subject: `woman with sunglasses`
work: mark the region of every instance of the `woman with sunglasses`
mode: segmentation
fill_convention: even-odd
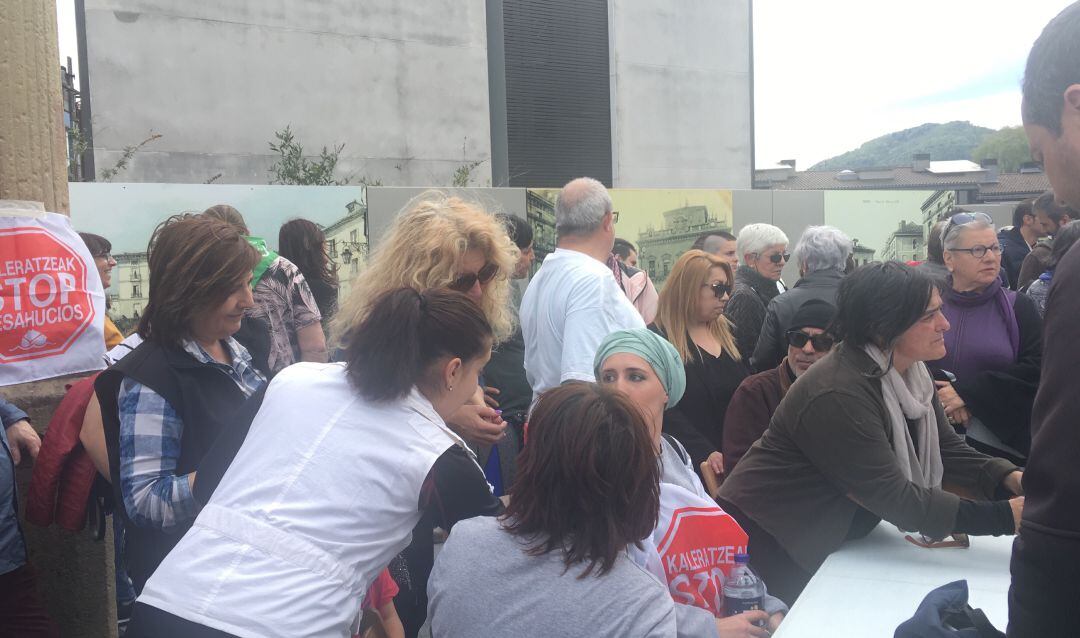
[[[420,195],[407,204],[385,232],[335,318],[331,329],[338,339],[348,342],[349,332],[361,323],[371,310],[373,301],[386,291],[401,287],[409,287],[419,291],[427,289],[449,289],[464,293],[479,306],[491,327],[496,345],[511,337],[513,320],[510,299],[510,277],[514,272],[519,253],[502,223],[477,204],[437,191],[429,191]],[[419,527],[414,531],[412,543],[401,555],[409,578],[398,580],[401,591],[394,600],[408,637],[416,636],[426,619],[427,607],[426,583],[434,560],[433,525],[427,524],[425,529]],[[499,410],[485,404],[482,384],[478,383],[468,401],[446,419],[448,425],[474,447],[498,444],[506,436],[507,426]],[[500,454],[491,454],[484,465],[490,482],[501,483]]]
[[[720,258],[699,250],[689,250],[677,260],[660,294],[656,319],[652,328],[674,345],[685,367],[686,391],[680,403],[665,415],[664,429],[685,445],[696,469],[706,462],[713,476],[704,478],[717,479],[724,474],[724,461],[721,451],[725,414],[732,395],[749,372],[736,346],[730,322],[723,315],[731,292],[732,272],[729,264]]]
[[[832,350],[834,340],[827,330],[835,314],[835,306],[821,299],[811,299],[800,305],[789,323],[790,328],[785,335],[787,346],[786,355],[777,367],[753,375],[743,381],[732,398],[726,414],[722,451],[726,469],[730,473],[749,449],[764,433],[777,407],[795,380]]]
[[[945,265],[950,273],[942,289],[943,313],[953,327],[945,336],[945,356],[928,364],[937,379],[938,395],[946,414],[955,425],[965,428],[969,444],[989,454],[1005,457],[1018,464],[1024,464],[1030,445],[1030,417],[1040,377],[1042,338],[1041,318],[1034,302],[1026,296],[1007,289],[1001,279],[1001,249],[991,217],[983,212],[961,212],[952,217],[942,232]]]
[[[847,540],[866,536],[882,519],[906,531],[916,531],[936,540],[955,533],[997,535],[1014,533],[1022,512],[1023,499],[1010,497],[1021,493],[1021,470],[1008,461],[987,456],[967,446],[948,424],[924,361],[939,359],[945,352],[943,336],[951,326],[941,311],[941,297],[929,276],[898,262],[865,265],[841,281],[832,329],[840,342],[831,354],[808,369],[783,397],[766,430],[723,483],[717,501],[749,535],[749,552],[772,593],[792,605],[821,563]],[[945,490],[945,486],[979,500],[970,500]]]
[[[759,223],[748,225],[741,230],[737,240],[737,252],[743,264],[736,269],[734,287],[724,315],[734,324],[734,332],[738,349],[748,360],[754,352],[765,320],[768,304],[782,292],[780,281],[783,268],[791,258],[787,250],[789,240],[783,231],[770,224]]]

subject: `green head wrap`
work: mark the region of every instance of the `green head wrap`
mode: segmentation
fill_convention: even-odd
[[[612,355],[620,353],[630,353],[640,357],[649,363],[662,384],[669,398],[666,408],[674,407],[684,394],[686,386],[685,370],[680,357],[674,346],[665,339],[647,329],[620,330],[609,334],[600,345],[594,359],[594,373],[599,380],[604,362]]]

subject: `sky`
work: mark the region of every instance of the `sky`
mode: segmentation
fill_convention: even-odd
[[[1029,48],[1047,22],[1072,0],[1026,0],[1022,4],[1000,0],[909,0],[899,3],[876,0],[754,0],[755,163],[759,167],[771,166],[783,159],[796,159],[799,169],[854,148],[875,137],[928,122],[966,121],[992,128],[1019,125],[1020,80]],[[70,56],[78,68],[73,0],[57,0],[61,64]]]
[[[804,170],[819,161],[852,149],[875,137],[928,122],[963,120],[991,128],[1020,125],[1020,82],[1028,52],[1044,26],[1072,0],[1028,0],[1018,3],[995,0],[908,0],[900,4],[878,0],[754,0],[755,164],[759,167],[771,166],[784,159],[797,159],[797,169]]]

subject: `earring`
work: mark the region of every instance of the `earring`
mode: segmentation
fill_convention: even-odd
[[[448,385],[448,391],[453,391],[453,387],[452,385]]]

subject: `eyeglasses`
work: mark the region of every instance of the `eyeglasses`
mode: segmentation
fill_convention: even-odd
[[[94,258],[99,258],[103,259],[107,262],[113,260],[113,255],[112,257],[111,253],[106,252],[101,254],[93,255]]]
[[[981,259],[985,256],[987,252],[992,252],[995,254],[1000,254],[1002,250],[1001,244],[995,244],[990,246],[978,245],[968,248],[959,248],[947,249],[951,252],[965,252],[971,254],[976,259]]]
[[[979,221],[992,224],[993,220],[987,213],[981,212],[961,212],[952,216],[941,235],[943,243],[947,238],[952,230],[956,227],[964,226]]]
[[[615,210],[614,210],[612,211],[611,212],[612,218],[612,222],[614,223],[618,223],[619,219],[619,211]]]
[[[768,257],[769,261],[774,264],[778,264],[782,261],[789,262],[791,257],[791,254],[787,252],[781,253],[774,253]],[[760,258],[760,254],[754,253]]]
[[[730,284],[721,282],[716,282],[718,283],[706,284],[707,287],[711,288],[716,298],[721,300],[732,292],[732,287]]]
[[[835,342],[834,338],[826,333],[822,333],[817,335],[812,336],[798,330],[791,330],[786,333],[787,339],[790,346],[801,349],[805,347],[808,342],[812,344],[813,349],[817,352],[827,352],[832,348]]]
[[[478,281],[482,286],[490,281],[498,274],[499,270],[498,265],[489,263],[484,266],[476,273],[470,273],[461,275],[449,284],[448,288],[460,292],[466,292],[472,289]]]

